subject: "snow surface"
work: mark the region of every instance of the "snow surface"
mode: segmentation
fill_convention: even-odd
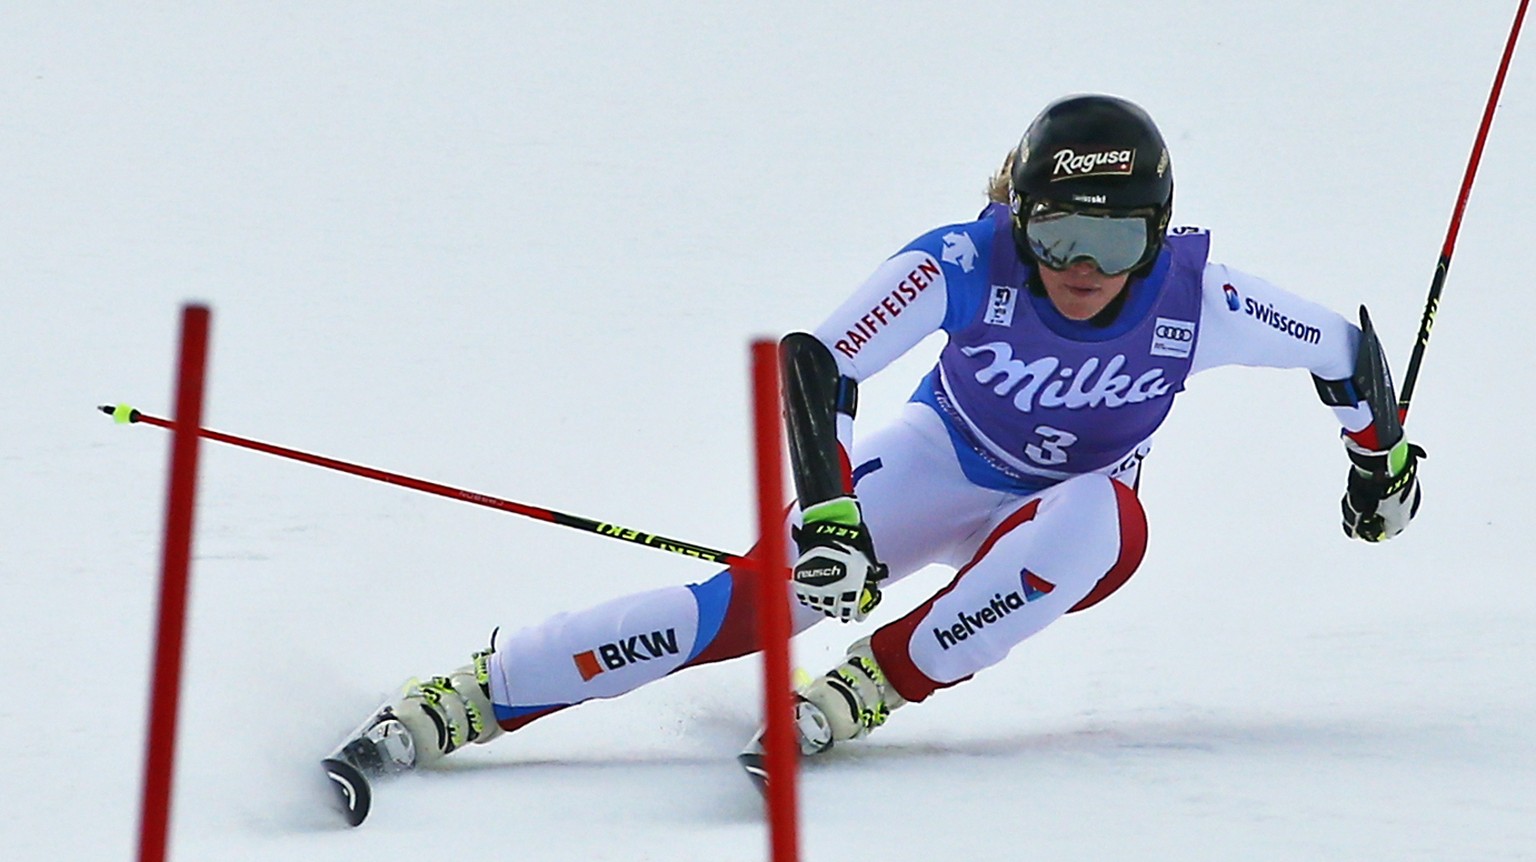
[[[1349,313],[1365,301],[1402,369],[1515,2],[1116,2],[1088,4],[548,3],[8,3],[0,8],[0,377],[10,401],[0,437],[0,647],[11,684],[0,713],[11,748],[0,784],[0,855],[7,859],[122,859],[134,853],[169,436],[156,428],[118,428],[92,409],[119,400],[168,416],[179,304],[202,299],[214,307],[209,427],[720,547],[744,550],[753,537],[746,340],[813,325],[885,256],[922,231],[978,211],[984,180],[1041,105],[1064,92],[1104,90],[1135,98],[1157,117],[1173,148],[1180,221],[1214,228],[1214,257]],[[1305,374],[1224,368],[1191,383],[1144,474],[1153,538],[1143,570],[1113,601],[1054,626],[974,681],[901,713],[868,742],[812,766],[803,777],[803,852],[807,859],[1536,859],[1536,589],[1529,425],[1536,244],[1530,240],[1536,56],[1517,54],[1465,222],[1409,429],[1429,450],[1424,513],[1409,533],[1381,548],[1344,540],[1336,524],[1346,460]],[[227,447],[205,444],[172,839],[177,860],[452,858],[750,860],[767,854],[759,803],[731,759],[757,723],[758,664],[747,660],[672,677],[622,700],[574,709],[380,792],[373,819],[352,831],[321,807],[313,760],[402,679],[458,666],[492,631],[644,588],[710,576],[711,567],[529,520]],[[863,428],[889,419],[933,356],[926,346],[865,387]],[[797,642],[799,662],[820,671],[856,634],[828,624]],[[907,610],[945,579],[936,569],[892,591],[875,624]]]

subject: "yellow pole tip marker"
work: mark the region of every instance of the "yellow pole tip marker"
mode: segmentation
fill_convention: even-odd
[[[128,424],[136,420],[137,411],[129,405],[125,404],[118,404],[110,411],[113,419],[116,424]]]

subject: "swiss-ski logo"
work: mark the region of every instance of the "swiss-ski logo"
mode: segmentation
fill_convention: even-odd
[[[618,640],[572,656],[574,663],[585,682],[604,672],[616,670],[635,663],[647,661],[669,655],[676,655],[679,651],[675,629],[670,628],[663,631],[655,631],[647,635],[638,635]]]

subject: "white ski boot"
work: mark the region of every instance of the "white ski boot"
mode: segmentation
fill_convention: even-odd
[[[862,738],[886,721],[891,711],[907,703],[887,682],[870,648],[870,641],[867,636],[851,645],[846,659],[826,674],[799,688],[796,693],[794,723],[800,754],[814,756],[830,750],[835,743]],[[738,757],[738,761],[761,791],[766,789],[767,779],[762,741],[763,732],[761,728]]]
[[[489,694],[487,662],[492,650],[474,654],[473,663],[447,675],[409,681],[398,695],[383,705],[322,762],[339,796],[341,807],[351,825],[358,825],[367,815],[371,800],[370,778],[404,772],[431,764],[468,743],[485,743],[504,733],[495,720]]]

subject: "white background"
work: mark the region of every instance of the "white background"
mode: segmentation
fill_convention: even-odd
[[[195,298],[215,310],[207,426],[726,549],[745,550],[754,532],[745,350],[749,337],[812,327],[887,255],[928,228],[974,216],[988,176],[1040,106],[1069,91],[1112,91],[1144,104],[1169,139],[1178,186],[1175,221],[1213,228],[1213,257],[1348,313],[1367,302],[1401,373],[1515,3],[1125,2],[825,5],[452,3],[6,4],[0,11],[0,646],[6,673],[0,839],[5,859],[129,858],[137,825],[169,436],[154,427],[117,428],[93,407],[118,400],[169,416],[178,306]],[[1143,474],[1152,538],[1143,570],[1113,601],[1052,627],[972,682],[941,694],[803,775],[804,855],[819,859],[1511,859],[1536,857],[1536,595],[1528,434],[1533,300],[1529,154],[1536,149],[1536,56],[1517,54],[1468,210],[1409,428],[1428,449],[1423,514],[1408,534],[1381,548],[1344,540],[1336,520],[1347,462],[1305,373],[1219,369],[1191,382]],[[767,852],[758,801],[732,760],[757,723],[759,665],[749,659],[672,677],[620,701],[584,705],[380,791],[372,819],[351,831],[323,806],[315,760],[398,682],[460,665],[496,625],[515,627],[642,588],[709,577],[711,567],[570,530],[219,445],[204,445],[172,840],[175,859],[356,859],[403,855],[558,859],[755,860]],[[890,418],[932,359],[929,344],[865,386],[862,429]],[[801,663],[822,671],[865,626],[809,632],[796,646]],[[892,590],[874,623],[892,620],[944,581],[937,570]]]

